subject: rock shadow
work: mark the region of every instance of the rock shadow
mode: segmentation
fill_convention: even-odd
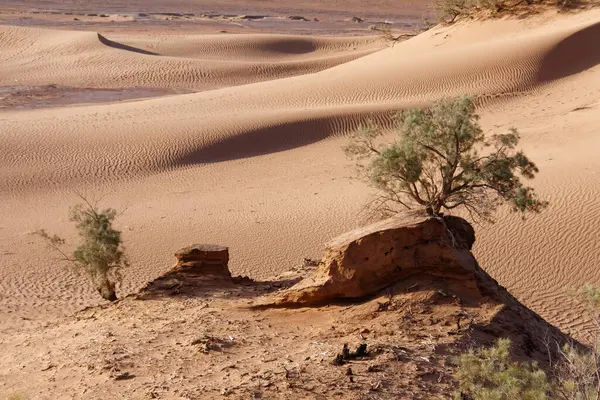
[[[177,297],[190,298],[207,298],[212,297],[238,299],[250,299],[266,295],[276,291],[289,288],[298,282],[302,278],[266,281],[256,281],[247,277],[235,277],[228,279],[220,276],[200,274],[189,271],[176,270],[169,272],[150,282],[135,297],[140,300],[148,300]]]

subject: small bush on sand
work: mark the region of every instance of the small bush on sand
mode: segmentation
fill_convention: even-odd
[[[113,228],[112,224],[118,212],[111,208],[100,210],[94,205],[83,199],[85,203],[74,206],[70,210],[70,220],[75,222],[80,241],[78,246],[73,252],[71,256],[62,250],[62,246],[66,244],[65,240],[56,235],[50,235],[45,230],[37,231],[39,235],[44,238],[51,248],[61,254],[63,260],[71,262],[78,270],[82,270],[88,274],[99,293],[105,300],[116,301],[115,284],[120,280],[121,276],[119,271],[121,267],[128,265],[121,239],[121,232]]]
[[[512,400],[516,399],[529,400],[547,400],[550,387],[546,374],[535,364],[512,362],[510,355],[510,347],[511,343],[509,339],[503,338],[498,340],[496,345],[491,347],[477,350],[471,350],[459,357],[458,362],[458,377],[460,384],[454,399],[491,400]]]
[[[499,339],[496,345],[490,348],[470,351],[459,356],[457,378],[460,383],[454,399],[467,400],[483,400],[524,399],[539,400],[546,399],[569,400],[600,400],[600,287],[586,285],[572,294],[584,305],[593,324],[592,340],[590,348],[567,344],[558,350],[559,358],[551,361],[549,370],[553,373],[549,377],[534,363],[517,363],[510,360],[510,339]]]
[[[435,5],[435,8],[440,19],[449,23],[453,23],[460,16],[468,13],[468,11],[471,7],[471,0],[438,0]]]
[[[454,22],[458,17],[470,15],[479,12],[486,12],[492,15],[502,12],[515,12],[528,10],[536,6],[548,6],[555,7],[559,9],[566,9],[576,7],[584,4],[587,0],[437,0],[435,6],[437,12],[440,20],[450,23]]]
[[[378,32],[381,38],[388,43],[392,43],[392,47],[397,43],[412,37],[418,35],[414,33],[404,33],[396,35],[393,32],[391,24],[381,24],[379,25],[370,25],[369,28],[370,30]]]
[[[485,136],[479,124],[473,101],[469,96],[439,101],[429,108],[400,111],[397,117],[397,139],[392,142],[382,141],[383,131],[375,126],[363,127],[352,137],[351,141],[344,149],[348,157],[357,160],[358,175],[379,190],[380,194],[367,206],[374,212],[382,216],[388,216],[397,212],[399,208],[421,208],[436,216],[442,210],[464,209],[470,214],[472,219],[490,221],[493,213],[501,203],[509,203],[515,212],[540,212],[548,203],[538,199],[533,189],[523,184],[520,177],[532,179],[538,171],[536,165],[521,151],[516,150],[519,140],[519,133],[513,129],[508,133]]]

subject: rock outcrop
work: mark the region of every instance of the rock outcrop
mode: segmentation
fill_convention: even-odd
[[[180,249],[176,253],[177,263],[174,269],[187,271],[191,273],[195,273],[208,276],[231,278],[231,274],[228,268],[229,254],[228,247],[214,244],[197,244]]]
[[[515,354],[526,359],[534,359],[547,366],[548,356],[570,339],[512,296],[480,267],[470,250],[475,240],[474,230],[468,222],[458,217],[432,217],[424,214],[406,213],[341,235],[327,244],[324,256],[315,272],[290,288],[279,292],[261,302],[257,307],[295,307],[318,306],[342,302],[368,303],[372,299],[389,299],[380,304],[380,308],[387,311],[395,310],[413,323],[425,326],[439,319],[440,314],[448,313],[449,304],[455,307],[455,329],[448,334],[462,335],[465,345],[492,343],[500,337],[511,337]],[[418,309],[420,317],[415,317],[412,311]]]
[[[463,219],[455,217],[434,218],[419,214],[410,213],[397,216],[341,235],[327,244],[321,266],[314,275],[303,280],[288,290],[279,294],[274,301],[274,305],[318,305],[338,300],[359,299],[370,296],[395,283],[414,275],[421,274],[444,279],[448,286],[457,286],[463,296],[478,298],[482,295],[477,285],[476,272],[480,269],[470,251],[475,239],[473,228]]]
[[[214,244],[195,244],[178,250],[175,254],[177,261],[175,265],[166,273],[149,283],[139,292],[138,297],[142,298],[179,295],[198,296],[207,292],[232,287],[234,284],[228,267],[229,255],[228,247]]]

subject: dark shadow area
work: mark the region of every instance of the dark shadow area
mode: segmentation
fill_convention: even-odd
[[[467,320],[463,321],[465,325],[460,332],[452,333],[458,336],[454,343],[437,345],[436,353],[449,357],[456,357],[470,349],[487,348],[495,345],[500,338],[508,338],[511,342],[511,357],[517,362],[536,362],[540,367],[551,374],[556,362],[561,359],[560,351],[566,343],[583,351],[588,349],[585,345],[565,334],[530,310],[519,311],[504,307],[488,323],[471,323]]]
[[[308,38],[295,38],[291,39],[279,39],[275,41],[267,43],[264,46],[265,49],[278,53],[283,54],[297,55],[306,54],[313,52],[317,49],[313,41]]]
[[[537,81],[542,83],[562,78],[582,72],[595,66],[600,64],[600,22],[572,34],[561,42],[550,51],[542,61],[538,74]]]
[[[443,344],[438,347],[437,352],[446,356],[456,356],[471,349],[494,346],[499,338],[507,338],[511,340],[511,354],[515,361],[537,362],[541,368],[550,371],[553,362],[560,359],[560,351],[566,343],[583,350],[587,347],[549,323],[532,310],[522,304],[487,274],[483,279],[479,276],[478,285],[485,296],[484,301],[474,307],[475,311],[487,302],[487,306],[501,300],[496,305],[500,308],[489,321],[476,321],[476,314],[465,313],[463,318],[449,334],[456,335],[458,339],[449,345]],[[492,281],[496,286],[492,286]]]
[[[103,44],[110,47],[117,49],[124,50],[141,54],[148,55],[158,56],[159,54],[130,46],[109,40],[100,34],[97,34],[99,41]]]
[[[227,161],[264,155],[289,150],[318,142],[338,133],[349,133],[355,131],[361,123],[369,119],[383,127],[389,125],[393,112],[388,112],[356,114],[350,113],[327,116],[282,123],[272,126],[249,131],[217,141],[185,156],[179,160],[179,164],[183,166]]]
[[[140,300],[147,300],[178,297],[189,298],[217,297],[249,299],[261,296],[291,287],[298,282],[301,278],[273,281],[255,281],[247,277],[237,277],[229,278],[219,275],[201,274],[183,270],[174,270],[148,283],[139,293],[136,298]]]

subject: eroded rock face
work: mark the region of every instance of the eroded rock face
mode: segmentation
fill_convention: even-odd
[[[321,266],[314,275],[305,279],[286,291],[280,293],[274,301],[274,305],[317,305],[337,300],[358,299],[373,295],[396,282],[417,274],[421,274],[444,279],[450,290],[454,286],[466,297],[478,298],[482,296],[477,284],[476,271],[480,270],[470,251],[475,239],[474,231],[470,224],[463,219],[456,217],[437,218],[415,213],[406,213],[341,235],[327,244]]]
[[[231,278],[231,274],[228,268],[229,254],[228,247],[214,244],[194,244],[194,245],[183,248],[176,252],[177,263],[175,269],[184,271],[190,273],[196,273],[200,275],[210,275]]]

